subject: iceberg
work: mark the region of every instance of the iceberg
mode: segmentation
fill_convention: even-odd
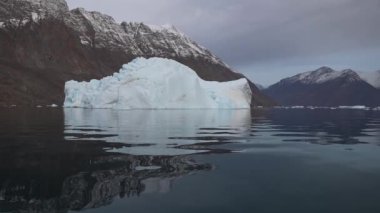
[[[131,62],[122,66],[119,72],[113,74],[100,80],[93,80],[86,82],[68,81],[65,85],[65,96],[64,107],[69,108],[95,108],[118,109],[239,109],[250,108],[251,98],[252,93],[247,79],[243,78],[238,80],[226,82],[216,82],[203,80],[190,68],[173,60],[161,58],[137,58]]]

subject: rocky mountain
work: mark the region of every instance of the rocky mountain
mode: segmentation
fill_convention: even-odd
[[[161,57],[173,59],[190,67],[204,80],[227,81],[243,78],[242,74],[235,72],[209,51],[192,40],[173,26],[154,26],[141,23],[118,23],[110,16],[95,12],[90,12],[80,8],[69,10],[65,0],[0,0],[0,105],[29,105],[62,104],[64,99],[64,83],[69,80],[75,80],[79,81],[102,78],[119,70],[121,66],[137,57]],[[251,81],[250,84],[253,94],[253,105],[270,105],[275,103],[261,93]]]
[[[286,105],[336,106],[343,105],[355,105],[378,106],[380,105],[380,90],[371,85],[360,76],[355,71],[348,69],[341,71],[336,71],[328,67],[322,67],[317,70],[303,73],[284,79],[264,90],[267,95],[273,98],[281,104]]]

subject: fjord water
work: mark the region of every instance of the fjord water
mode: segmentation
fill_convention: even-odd
[[[42,108],[36,109],[11,108],[0,110],[0,212],[66,212],[75,211],[98,212],[365,212],[380,212],[380,145],[380,112],[366,110],[288,109],[238,110],[132,110],[128,111]]]

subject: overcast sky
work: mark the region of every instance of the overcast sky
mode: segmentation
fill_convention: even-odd
[[[148,24],[172,24],[188,35],[194,40],[209,49],[236,70],[245,74],[255,82],[266,85],[274,83],[282,78],[300,72],[312,70],[322,66],[330,66],[336,69],[352,68],[356,70],[367,71],[380,70],[380,0],[66,0],[71,8],[82,7],[88,10],[96,10],[113,16],[118,22],[125,21],[133,21],[144,22]]]

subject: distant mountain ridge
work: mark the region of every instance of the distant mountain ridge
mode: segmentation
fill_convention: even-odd
[[[80,81],[94,79],[99,79],[118,71],[122,65],[127,63],[138,57],[159,57],[173,59],[195,70],[202,79],[216,81],[230,81],[246,77],[242,74],[235,72],[207,49],[199,45],[173,26],[155,26],[142,23],[126,22],[118,23],[110,16],[97,12],[90,12],[80,8],[70,10],[64,0],[0,0],[0,105],[29,105],[62,104],[64,97],[63,91],[64,83],[69,80],[75,80]],[[274,105],[273,101],[262,93],[251,81],[252,105]]]
[[[359,73],[350,69],[346,69],[341,71],[336,71],[328,67],[322,67],[316,70],[298,74],[294,76],[284,79],[264,90],[264,93],[271,97],[283,105],[326,106],[357,105],[376,106],[380,106],[380,89],[375,87],[379,81],[372,77],[363,77],[366,76],[377,76],[377,74]]]
[[[283,80],[280,82],[287,83],[291,83],[300,82],[306,84],[321,84],[338,78],[342,78],[346,77],[351,81],[360,81],[361,79],[359,75],[357,73],[350,69],[346,69],[341,71],[336,71],[328,67],[322,67],[314,71],[305,72]]]

